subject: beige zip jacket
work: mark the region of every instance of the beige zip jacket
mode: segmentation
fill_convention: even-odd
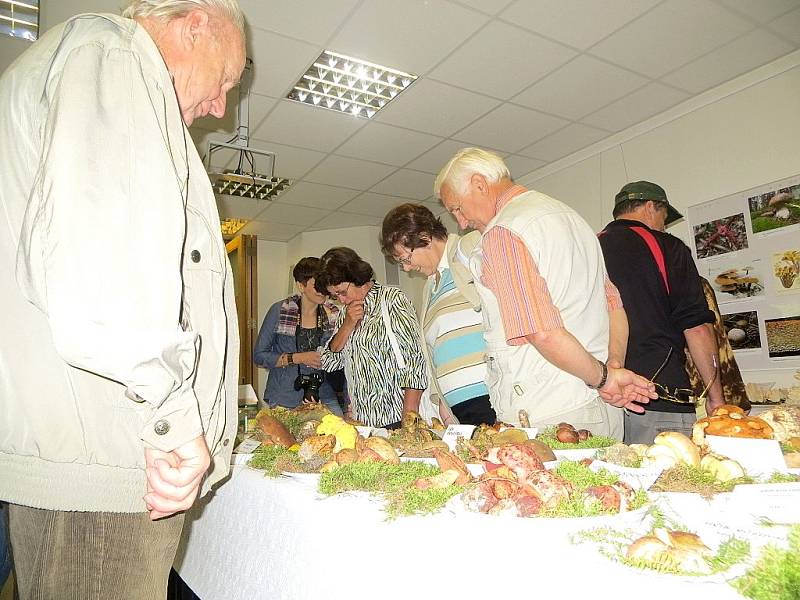
[[[154,42],[134,21],[111,15],[81,15],[47,32],[0,77],[0,228],[0,331],[0,500],[46,509],[127,512],[145,511],[144,447],[168,451],[204,433],[213,460],[203,491],[226,475],[236,426],[238,339],[231,274],[208,177],[181,117],[169,74]]]

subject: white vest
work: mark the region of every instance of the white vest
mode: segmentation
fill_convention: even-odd
[[[554,305],[559,309],[565,328],[596,358],[605,362],[607,358],[609,331],[609,322],[605,289],[606,271],[600,246],[594,233],[586,222],[570,207],[539,192],[530,191],[519,195],[506,204],[487,226],[484,235],[494,227],[504,227],[523,241],[547,284]],[[577,410],[591,422],[603,422],[606,411],[596,391],[588,388],[584,381],[552,365],[530,343],[514,346],[508,344],[496,295],[481,283],[483,237],[469,259],[483,307],[482,313],[489,356],[487,378],[492,403],[500,421],[519,424],[518,411],[525,408],[534,426],[560,422],[562,416]]]

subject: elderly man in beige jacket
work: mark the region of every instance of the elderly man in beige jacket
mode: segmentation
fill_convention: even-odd
[[[245,63],[243,16],[235,0],[134,0],[121,16],[84,14],[50,30],[12,65],[0,78],[0,136],[5,142],[0,159],[0,219],[6,234],[0,238],[0,286],[4,290],[0,315],[0,499],[10,503],[10,530],[18,585],[22,598],[164,598],[168,575],[182,527],[182,514],[199,494],[226,475],[235,433],[238,338],[231,276],[212,190],[187,129],[196,117],[225,115],[227,92],[237,84]]]

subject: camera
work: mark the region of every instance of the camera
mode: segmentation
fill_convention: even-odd
[[[303,398],[304,401],[313,402],[319,402],[319,390],[324,381],[324,374],[317,372],[313,372],[308,374],[298,374],[298,375],[294,382],[294,388],[297,392],[302,389],[304,393]]]

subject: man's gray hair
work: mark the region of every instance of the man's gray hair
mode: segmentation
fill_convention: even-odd
[[[228,19],[239,31],[244,39],[245,35],[244,22],[244,16],[237,0],[131,0],[128,6],[122,12],[123,17],[132,19],[152,17],[167,20],[182,17],[193,10],[203,10]]]
[[[456,153],[437,175],[434,185],[434,197],[441,198],[441,188],[445,185],[457,195],[463,195],[467,191],[469,178],[476,173],[485,177],[489,182],[494,183],[504,178],[511,178],[510,172],[502,158],[495,153],[477,148],[464,148]]]

